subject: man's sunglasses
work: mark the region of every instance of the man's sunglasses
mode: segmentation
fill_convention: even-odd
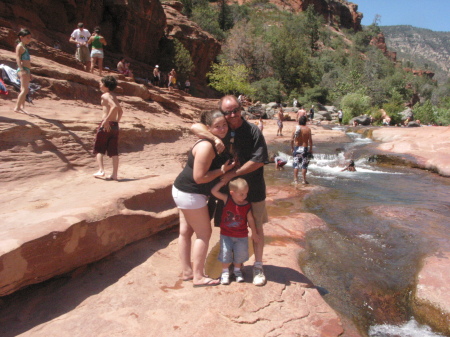
[[[235,115],[241,111],[241,107],[238,107],[230,111],[222,111],[223,115],[226,115],[224,116],[234,113]]]

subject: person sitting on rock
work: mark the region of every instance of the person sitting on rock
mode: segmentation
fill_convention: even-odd
[[[221,181],[212,188],[211,193],[218,199],[223,201],[225,205],[223,208],[220,224],[220,251],[218,259],[222,264],[222,272],[220,282],[223,286],[230,284],[230,277],[229,266],[234,263],[234,275],[237,283],[244,282],[243,274],[241,269],[244,262],[248,261],[249,257],[248,250],[248,226],[252,231],[252,239],[257,242],[261,240],[256,228],[255,221],[253,216],[251,203],[246,200],[249,189],[247,181],[241,177],[228,182],[229,194],[221,193],[220,189],[227,184]]]
[[[99,167],[99,171],[93,175],[94,177],[99,178],[105,177],[105,173],[103,161],[103,157],[105,153],[112,158],[113,166],[113,173],[106,178],[108,180],[118,180],[118,169],[119,163],[118,152],[119,122],[122,116],[123,111],[116,96],[113,91],[117,86],[117,80],[112,76],[105,76],[99,81],[100,89],[103,93],[101,97],[101,104],[103,108],[102,122],[101,122],[97,132],[93,152],[96,157]]]
[[[125,58],[121,58],[117,65],[117,71],[127,77],[135,78],[132,72],[129,68],[130,62],[128,62]]]

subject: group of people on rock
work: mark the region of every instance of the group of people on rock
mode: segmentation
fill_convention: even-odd
[[[236,282],[243,282],[242,264],[248,260],[248,225],[251,229],[255,255],[253,270],[253,284],[261,286],[266,283],[263,267],[263,259],[264,235],[263,226],[268,220],[265,204],[266,197],[264,175],[264,165],[268,163],[267,146],[264,137],[258,127],[242,118],[242,107],[236,96],[224,96],[219,103],[219,109],[202,113],[200,123],[194,124],[191,129],[199,138],[190,151],[186,165],[174,182],[172,194],[180,212],[179,252],[182,265],[183,280],[192,280],[194,287],[215,286],[221,284],[229,284],[233,274]],[[214,211],[221,231],[219,260],[222,264],[222,271],[220,279],[213,279],[205,274],[204,266],[212,230],[208,203]],[[196,237],[192,245],[192,237],[195,232]],[[234,268],[230,271],[229,266],[233,262]]]
[[[253,285],[262,286],[267,282],[263,267],[264,231],[263,226],[268,220],[265,202],[266,188],[264,177],[264,165],[269,162],[267,147],[261,127],[242,119],[242,105],[235,96],[228,95],[221,99],[217,110],[206,111],[201,114],[200,123],[193,124],[191,131],[200,138],[193,146],[189,153],[186,165],[174,182],[172,193],[180,215],[179,252],[182,268],[183,281],[192,280],[194,287],[215,286],[221,284],[229,284],[232,277],[238,282],[244,282],[243,265],[249,259],[248,248],[248,227],[250,227],[255,257],[253,268]],[[113,92],[117,85],[117,79],[112,76],[105,76],[98,82],[101,92],[102,120],[98,128],[95,140],[94,151],[99,169],[93,177],[117,181],[119,164],[118,151],[119,125],[123,112],[117,97]],[[307,185],[306,172],[313,146],[310,128],[306,126],[306,115],[298,117],[299,125],[292,137],[291,146],[294,157],[294,173],[297,181],[298,169],[302,169],[303,183]],[[23,28],[18,34],[19,42],[16,48],[17,72],[21,81],[21,91],[14,111],[25,113],[24,108],[25,97],[31,77],[30,69],[31,63],[27,46],[31,40],[31,33]],[[87,64],[87,44],[93,44],[90,57],[98,59],[99,71],[101,73],[102,48],[106,43],[98,30],[91,36],[81,23],[71,36],[71,41],[77,44],[77,58]],[[212,213],[220,229],[220,248],[219,259],[222,264],[222,271],[220,279],[213,279],[205,274],[205,262],[212,230],[211,225]],[[106,175],[103,160],[105,154],[112,158],[113,170],[111,175]],[[169,88],[176,75],[174,68],[170,74]],[[280,108],[278,119],[282,122],[282,109]],[[195,232],[196,237],[193,243],[191,238]],[[282,124],[279,130],[281,135]]]
[[[76,59],[84,65],[86,71],[93,73],[96,65],[97,65],[100,77],[102,75],[104,54],[104,48],[107,44],[106,39],[101,34],[100,27],[95,27],[92,35],[84,26],[83,22],[79,22],[77,28],[72,33],[69,40],[70,43],[76,44],[76,53],[75,55]],[[89,51],[89,44],[92,48],[90,53]]]

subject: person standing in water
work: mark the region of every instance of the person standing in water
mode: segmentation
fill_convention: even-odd
[[[27,46],[31,41],[31,32],[27,29],[21,29],[17,35],[18,37],[18,43],[16,47],[16,61],[18,66],[17,73],[20,80],[21,87],[14,112],[19,113],[23,113],[28,114],[24,109],[26,98],[29,91],[29,84],[31,80],[31,64],[30,55]]]
[[[291,141],[291,148],[293,152],[294,183],[298,184],[298,175],[299,167],[301,167],[303,180],[302,181],[303,184],[309,184],[306,180],[306,176],[307,170],[309,163],[309,159],[312,154],[312,148],[313,146],[311,129],[306,125],[307,117],[303,116],[299,120],[300,129],[293,133]]]
[[[280,106],[277,116],[278,117],[277,124],[278,128],[277,133],[277,137],[278,135],[283,136],[282,134],[283,126],[283,122],[284,118],[283,111],[282,107]]]

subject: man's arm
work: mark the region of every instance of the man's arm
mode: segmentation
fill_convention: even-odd
[[[309,146],[310,144],[309,152],[312,153],[313,144],[312,137],[312,132],[310,129],[309,140]]]
[[[224,151],[225,150],[225,146],[220,138],[219,138],[211,133],[204,124],[200,123],[196,123],[191,126],[191,132],[195,134],[197,136],[202,139],[208,139],[212,141],[214,141],[217,152],[220,153]]]
[[[264,163],[260,162],[255,162],[250,160],[246,162],[246,163],[236,170],[232,170],[226,173],[221,177],[221,181],[225,183],[238,176],[241,176],[254,171],[263,166],[264,166]]]

